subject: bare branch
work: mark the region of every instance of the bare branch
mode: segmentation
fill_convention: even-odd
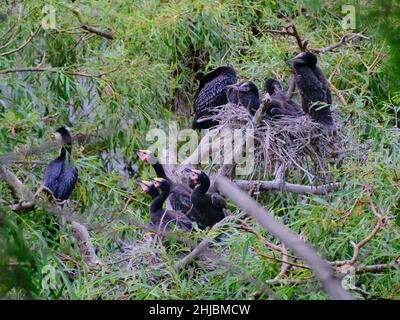
[[[378,212],[372,200],[370,192],[367,192],[367,194],[371,210],[373,214],[377,219],[377,223],[368,235],[358,243],[351,241],[350,242],[354,249],[352,257],[350,260],[338,261],[332,263],[337,266],[350,265],[354,265],[357,261],[359,254],[360,249],[367,243],[376,235],[379,230],[383,228],[385,221],[383,215]],[[366,189],[369,191],[368,186]]]
[[[83,260],[89,267],[96,267],[102,264],[101,260],[100,260],[96,254],[88,232],[86,228],[82,225],[75,221],[72,221],[71,225],[74,236],[78,243],[79,251],[81,252]]]
[[[347,34],[346,34],[336,43],[324,48],[310,48],[309,50],[314,52],[317,53],[322,53],[331,52],[340,47],[357,38],[361,38],[364,39],[369,40],[370,38],[360,33],[349,33]]]
[[[192,262],[202,253],[207,249],[209,244],[210,244],[210,240],[211,239],[207,238],[203,240],[202,240],[199,245],[195,248],[187,255],[183,258],[175,263],[174,268],[177,272],[183,268]],[[226,217],[217,223],[212,227],[208,233],[210,235],[213,233],[227,222],[227,221],[235,219],[236,218],[232,215]]]
[[[248,214],[254,218],[266,229],[273,235],[279,239],[297,255],[303,259],[307,265],[311,267],[314,272],[316,277],[320,280],[327,293],[334,299],[354,299],[347,291],[342,288],[339,280],[334,276],[332,268],[325,260],[318,256],[312,248],[308,244],[301,240],[299,236],[282,224],[271,215],[266,212],[263,208],[237,186],[224,177],[219,177],[216,181],[216,185],[219,191],[231,199],[233,203],[245,210]]]
[[[317,186],[313,186],[296,184],[288,183],[284,181],[275,180],[271,181],[264,181],[238,180],[234,180],[235,184],[239,186],[242,189],[246,191],[252,190],[253,188],[264,191],[275,190],[279,191],[294,192],[301,194],[308,194],[325,195],[338,189],[340,185],[339,183],[334,183],[323,185]]]
[[[0,53],[0,57],[9,55],[17,52],[21,50],[27,46],[38,33],[41,29],[41,23],[38,28],[32,33],[31,34],[27,40],[19,47],[6,52]]]
[[[78,19],[81,24],[81,28],[86,31],[92,33],[93,33],[102,37],[104,37],[108,39],[113,40],[115,37],[114,33],[112,32],[101,30],[85,23],[82,18],[81,14],[78,10],[74,9],[72,11],[74,14]]]

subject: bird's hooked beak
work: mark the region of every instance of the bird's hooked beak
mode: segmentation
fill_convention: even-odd
[[[154,186],[157,188],[160,188],[163,181],[165,181],[165,179],[161,178],[150,178],[151,181],[154,182]]]
[[[146,193],[150,191],[150,187],[152,183],[149,181],[144,181],[138,178],[138,179],[135,180],[138,182],[142,189],[142,191]]]
[[[190,180],[195,182],[198,183],[200,179],[199,175],[201,174],[201,171],[197,169],[187,169],[191,172],[190,179]]]
[[[304,61],[302,57],[302,53],[301,53],[297,55],[293,58],[286,61],[287,63],[291,64],[300,63],[304,63]]]
[[[232,85],[227,85],[227,88],[233,88],[233,89],[238,87],[238,84],[230,84]]]
[[[148,162],[150,157],[150,151],[148,150],[142,150],[138,149],[140,150],[135,150],[140,159],[145,162]]]

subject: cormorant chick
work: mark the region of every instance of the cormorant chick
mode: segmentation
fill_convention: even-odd
[[[212,119],[199,122],[199,118],[207,116],[213,116],[215,107],[226,104],[228,102],[227,97],[227,86],[237,82],[236,72],[233,68],[226,66],[221,66],[201,78],[199,87],[194,100],[194,109],[195,113],[192,125],[192,129],[208,129],[218,124],[218,122]]]
[[[159,178],[150,179],[154,182],[154,186],[161,189],[161,194],[160,194],[154,198],[150,206],[150,225],[157,228],[164,230],[171,229],[170,224],[173,223],[183,230],[190,231],[192,227],[192,221],[183,213],[179,211],[167,210],[163,210],[163,205],[170,193],[170,183],[167,179]]]
[[[227,207],[226,201],[217,193],[207,193],[210,186],[210,180],[208,176],[203,172],[199,170],[194,169],[190,169],[192,174],[190,178],[192,180],[199,185],[192,191],[191,198],[194,207],[196,208],[199,213],[204,226],[212,227],[215,224],[222,220],[225,216],[223,209],[226,209]]]
[[[57,159],[51,161],[45,170],[43,185],[49,189],[58,201],[63,202],[69,198],[76,184],[78,177],[78,171],[76,167],[72,165],[71,157],[72,143],[72,137],[71,133],[67,128],[61,127],[51,136],[62,143],[61,151]]]
[[[251,81],[244,81],[246,82],[241,82],[237,84],[231,85],[228,86],[228,90],[227,95],[228,102],[238,105],[242,105],[248,110],[250,114],[254,116],[260,105],[260,101],[259,92],[257,86]]]
[[[141,187],[143,192],[149,194],[153,200],[154,199],[155,199],[160,193],[158,189],[154,186],[154,183],[145,180],[137,179],[136,180],[139,184]]]
[[[296,75],[295,80],[301,96],[302,98],[302,103],[303,111],[311,116],[316,121],[331,128],[334,126],[330,108],[332,103],[331,91],[330,91],[328,82],[325,76],[321,70],[317,65],[317,57],[310,52],[302,52],[289,61],[293,65]]]
[[[271,117],[279,117],[284,116],[299,117],[304,115],[301,106],[289,98],[283,90],[281,85],[279,81],[272,79],[268,79],[265,84],[266,92],[270,95],[271,99],[271,103],[270,108],[265,113]]]
[[[200,224],[199,216],[196,211],[192,209],[191,194],[191,189],[183,184],[174,182],[167,176],[163,167],[159,162],[159,160],[155,157],[151,151],[147,150],[138,150],[137,153],[140,159],[145,162],[150,163],[153,167],[155,171],[158,178],[162,178],[168,180],[170,187],[170,193],[168,199],[170,206],[173,210],[180,211],[187,215],[191,219],[199,223]]]

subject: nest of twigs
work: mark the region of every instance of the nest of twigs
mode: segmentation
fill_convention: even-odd
[[[132,243],[124,243],[122,250],[113,260],[117,261],[112,264],[119,270],[124,269],[130,270],[134,276],[141,276],[145,275],[148,280],[156,284],[160,278],[169,274],[171,265],[168,261],[168,255],[171,261],[178,261],[186,256],[191,251],[177,253],[162,244],[162,242],[156,235],[146,235],[141,241]],[[213,247],[212,249],[208,248],[197,257],[194,267],[195,268],[189,268],[194,271],[200,268],[208,271],[212,271],[218,268],[217,258],[221,258],[228,254],[225,247]]]
[[[257,116],[252,116],[245,107],[229,103],[219,107],[217,113],[213,116],[219,123],[214,132],[222,132],[226,130],[241,130],[243,134],[247,131],[254,137],[254,169],[247,175],[248,179],[262,179],[274,173],[279,167],[291,172],[298,171],[312,181],[328,181],[327,172],[328,164],[338,158],[350,143],[349,138],[341,124],[337,114],[333,114],[336,129],[329,131],[322,125],[312,120],[309,116],[293,117],[287,116],[279,118],[271,118],[265,115]],[[216,162],[209,167],[216,167]],[[237,145],[233,148],[241,147]]]

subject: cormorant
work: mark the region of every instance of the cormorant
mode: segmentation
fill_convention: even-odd
[[[261,101],[260,102],[259,92],[257,86],[251,81],[244,81],[246,82],[241,82],[237,84],[229,85],[228,87],[227,96],[228,102],[238,105],[242,105],[248,110],[250,114],[254,116],[260,105]]]
[[[162,178],[168,180],[170,187],[170,191],[168,199],[170,206],[173,210],[180,211],[185,214],[191,219],[195,221],[200,224],[199,216],[193,208],[191,200],[191,189],[187,186],[180,183],[176,183],[167,176],[163,167],[159,162],[159,160],[153,155],[151,151],[147,150],[138,150],[137,153],[140,159],[145,162],[151,163],[155,171],[158,178]]]
[[[194,100],[194,111],[195,113],[192,125],[192,129],[208,129],[218,124],[218,122],[211,119],[199,122],[199,118],[214,115],[213,109],[218,106],[226,104],[228,102],[227,97],[227,86],[237,82],[236,72],[233,68],[226,66],[221,66],[201,78],[199,87]]]
[[[296,75],[295,80],[301,96],[302,98],[302,103],[303,111],[311,116],[316,121],[331,128],[334,126],[330,108],[332,103],[331,91],[330,91],[328,82],[325,76],[321,70],[317,65],[317,57],[310,52],[302,52],[289,61],[293,65]]]
[[[149,181],[145,181],[140,179],[136,179],[136,180],[139,184],[141,187],[143,192],[149,194],[153,200],[154,199],[160,194],[160,193],[158,189],[153,185],[155,184]]]
[[[207,192],[210,186],[210,180],[208,176],[203,172],[199,170],[195,169],[190,169],[192,176],[189,178],[199,185],[192,191],[191,198],[194,207],[196,208],[200,215],[204,225],[211,227],[215,224],[222,220],[225,216],[223,209],[226,209],[227,207],[226,201],[217,193],[209,193]]]
[[[179,211],[167,210],[163,210],[163,205],[170,193],[170,183],[167,179],[159,178],[155,178],[151,181],[154,181],[154,186],[161,189],[161,193],[154,198],[150,206],[150,224],[151,226],[165,230],[171,229],[170,227],[170,223],[173,223],[183,230],[190,231],[192,227],[192,221],[183,213]]]
[[[304,115],[304,113],[300,105],[293,101],[293,100],[286,96],[286,94],[283,90],[281,85],[279,81],[272,79],[268,79],[265,84],[266,92],[270,95],[271,99],[271,103],[270,107],[267,111],[266,114],[272,117],[288,116],[297,117]]]
[[[52,135],[53,138],[62,143],[62,146],[58,158],[50,162],[46,169],[45,169],[43,186],[50,190],[57,201],[62,202],[69,198],[74,188],[78,178],[78,169],[73,165],[71,160],[72,140],[71,132],[67,128],[61,127]]]

